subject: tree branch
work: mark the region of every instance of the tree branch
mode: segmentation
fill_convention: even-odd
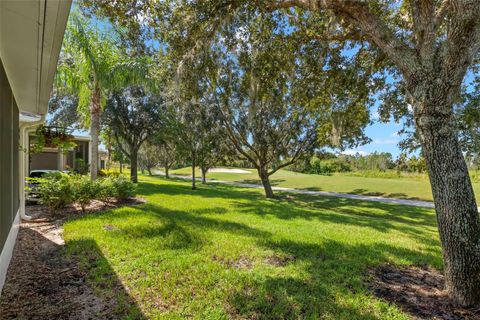
[[[384,52],[403,74],[407,78],[419,65],[415,50],[409,46],[396,36],[394,32],[376,15],[369,9],[367,2],[355,0],[279,0],[268,6],[268,10],[284,9],[296,7],[312,11],[329,10],[336,16],[343,19],[351,26],[358,27],[367,38],[374,43]]]

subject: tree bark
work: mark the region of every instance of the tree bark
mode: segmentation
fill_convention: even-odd
[[[480,303],[480,219],[474,193],[469,175],[468,169],[459,144],[453,111],[447,101],[444,105],[438,105],[438,95],[434,95],[432,100],[437,100],[435,106],[428,103],[421,103],[415,106],[415,122],[419,132],[422,145],[422,151],[426,160],[436,211],[440,238],[444,260],[444,268],[446,283],[446,288],[450,296],[462,305],[476,305]]]
[[[136,150],[133,148],[131,149],[130,158],[130,179],[133,183],[137,183],[138,181],[138,150]]]
[[[92,180],[96,180],[98,171],[98,148],[99,144],[100,122],[101,111],[100,98],[100,91],[97,87],[92,94],[92,99],[90,109],[90,134],[91,138],[90,147],[90,154],[91,158],[89,159],[90,163],[90,175]]]
[[[206,184],[207,180],[206,182],[206,176],[208,169],[204,167],[201,167],[202,180],[202,184]]]
[[[266,198],[275,198],[275,196],[272,189],[271,184],[269,180],[268,170],[263,168],[259,168],[261,169],[258,169],[258,173],[261,180],[262,184],[264,188]]]
[[[196,179],[195,174],[196,160],[196,156],[195,152],[192,152],[192,190],[195,190],[196,188]]]
[[[123,163],[120,159],[119,163],[119,167],[120,173],[123,173]]]
[[[149,176],[152,176],[152,172],[150,167],[147,168],[147,169]]]
[[[165,166],[165,178],[167,179],[171,178],[169,176],[169,167],[167,163]]]

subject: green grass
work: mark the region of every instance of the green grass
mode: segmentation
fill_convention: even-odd
[[[398,308],[374,297],[364,284],[369,268],[386,263],[402,265],[425,264],[441,269],[442,263],[434,213],[429,209],[335,198],[284,195],[278,200],[266,200],[260,190],[219,185],[201,186],[193,192],[188,183],[181,181],[167,181],[161,178],[140,176],[139,192],[148,202],[140,206],[120,208],[101,213],[84,216],[65,223],[64,232],[68,253],[80,259],[88,272],[88,279],[100,296],[111,300],[116,309],[114,318],[185,319],[409,319]],[[270,261],[283,261],[277,265]]]
[[[305,174],[284,170],[280,170],[270,177],[273,186],[287,187],[300,189],[357,194],[372,196],[380,196],[393,198],[423,200],[432,201],[432,195],[429,180],[417,177],[385,178],[361,177],[348,174],[337,174],[330,176],[326,176],[310,174]],[[261,183],[255,170],[249,169],[244,169],[250,171],[250,174],[227,173],[208,173],[207,177],[211,179],[261,184]],[[191,168],[182,168],[171,172],[176,174],[187,175],[191,175]],[[477,198],[480,198],[480,183],[477,182],[473,184]]]

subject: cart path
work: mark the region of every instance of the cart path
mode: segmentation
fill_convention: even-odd
[[[414,200],[382,197],[378,196],[369,196],[344,193],[321,191],[316,191],[283,187],[271,187],[275,191],[280,191],[290,193],[332,197],[345,198],[366,201],[388,203],[429,208],[434,208],[434,203],[430,201]],[[262,185],[248,183],[234,182],[211,179],[207,179],[207,182],[250,188],[263,189]],[[180,175],[176,174],[170,174],[170,177],[186,180],[191,180],[191,176]],[[156,170],[155,173],[163,176],[165,175],[163,171]],[[197,178],[196,180],[201,180],[201,178]]]

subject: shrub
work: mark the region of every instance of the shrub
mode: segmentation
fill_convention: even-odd
[[[123,176],[120,176],[116,177],[111,177],[114,190],[115,198],[118,200],[125,200],[136,195],[136,189],[135,184],[130,181],[130,180]]]
[[[318,174],[323,175],[330,175],[336,172],[347,172],[351,171],[351,166],[343,159],[337,158],[339,159],[334,159],[322,160],[316,157],[312,157],[310,164],[310,173]]]
[[[83,212],[85,212],[85,208],[90,204],[92,200],[96,199],[99,193],[100,189],[100,183],[96,181],[91,181],[90,177],[86,176],[78,175],[74,175],[70,177],[74,202],[79,204]]]
[[[52,173],[46,175],[38,180],[39,183],[36,191],[40,199],[40,202],[48,207],[53,211],[57,210],[64,207],[73,202],[73,193],[70,176],[64,173]]]
[[[99,188],[99,190],[97,194],[97,199],[105,203],[108,203],[112,198],[116,198],[116,189],[114,183],[114,179],[116,179],[117,178],[107,177],[98,180]]]

